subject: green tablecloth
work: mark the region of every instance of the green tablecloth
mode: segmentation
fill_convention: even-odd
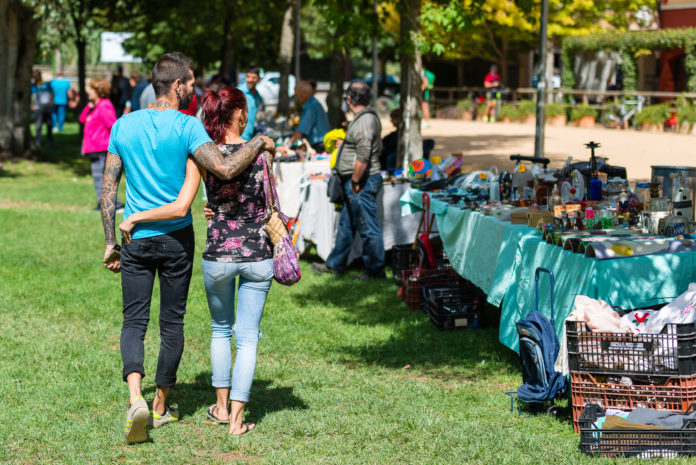
[[[479,213],[457,208],[431,198],[431,211],[436,214],[437,226],[447,254],[455,270],[483,290],[488,296],[487,301],[494,305],[502,305],[499,338],[502,343],[513,350],[517,350],[518,340],[515,323],[535,308],[534,287],[534,273],[537,267],[551,268],[555,276],[555,327],[560,336],[564,320],[570,312],[576,295],[585,295],[627,308],[637,308],[670,301],[686,290],[690,282],[696,281],[696,252],[625,258],[614,260],[598,260],[570,252],[544,242],[537,230],[521,225],[513,225]],[[402,214],[412,213],[421,209],[422,192],[411,188],[402,197]],[[542,275],[540,282],[540,311],[550,317],[550,290],[548,276]]]

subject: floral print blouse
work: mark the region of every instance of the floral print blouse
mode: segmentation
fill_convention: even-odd
[[[229,262],[250,262],[268,259],[273,257],[270,240],[265,230],[264,220],[266,209],[264,190],[263,159],[260,153],[251,164],[239,175],[228,181],[222,180],[208,172],[204,178],[208,199],[208,203],[214,214],[208,224],[206,247],[203,253],[203,259],[208,261]],[[240,149],[244,144],[220,144],[219,147],[224,157],[234,156],[234,152]]]

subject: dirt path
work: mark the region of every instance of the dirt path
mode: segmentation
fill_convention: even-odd
[[[651,175],[651,165],[696,166],[696,136],[671,133],[650,133],[631,130],[610,130],[602,128],[588,129],[572,127],[547,127],[545,144],[546,156],[552,160],[551,167],[560,167],[569,156],[579,160],[589,160],[589,151],[583,145],[592,139],[602,144],[596,155],[608,157],[610,164],[626,167],[629,179],[648,179]],[[434,119],[430,123],[430,127],[423,130],[423,137],[435,139],[436,144],[433,154],[438,155],[460,152],[464,153],[466,161],[475,169],[488,168],[492,165],[497,165],[499,169],[512,169],[513,163],[508,159],[511,154],[533,155],[535,125],[515,123],[489,123]]]

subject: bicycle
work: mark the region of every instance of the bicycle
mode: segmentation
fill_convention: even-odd
[[[638,95],[633,99],[624,99],[620,104],[611,106],[608,109],[604,110],[601,119],[602,125],[606,128],[613,129],[618,128],[627,129],[630,122],[635,128],[635,124],[631,119],[642,110],[645,101],[645,97]]]

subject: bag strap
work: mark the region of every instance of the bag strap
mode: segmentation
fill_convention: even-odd
[[[337,172],[342,152],[345,145],[345,140],[344,138],[344,143],[342,143],[337,155],[335,165],[334,163],[334,168]],[[346,136],[344,137],[347,137],[350,127],[359,119],[366,114],[371,112],[367,111],[363,111],[362,113],[352,120],[346,129]]]
[[[264,181],[264,192],[266,199],[266,206],[268,219],[275,210],[278,213],[282,221],[286,224],[288,223],[288,219],[281,211],[274,177],[270,170],[270,154],[264,151],[261,155],[263,163]]]

